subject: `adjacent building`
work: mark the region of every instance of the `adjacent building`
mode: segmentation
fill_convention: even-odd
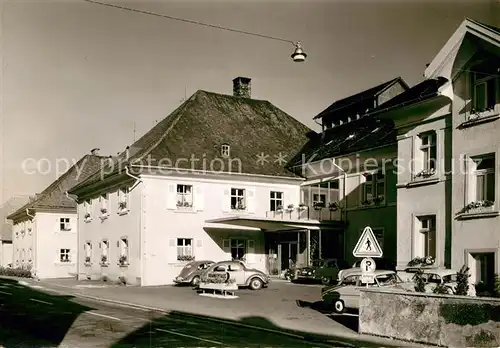
[[[102,157],[95,154],[90,154],[83,157],[43,191],[31,198],[29,202],[6,217],[13,222],[12,233],[13,268],[29,268],[38,278],[56,278],[76,276],[77,245],[77,203],[65,194],[68,189],[98,170],[101,164]]]
[[[374,110],[382,108],[395,97],[408,90],[408,85],[400,78],[395,78],[367,90],[335,102],[314,118],[321,119],[322,134],[314,134],[301,150],[287,165],[290,170],[303,176],[306,180],[302,185],[304,193],[309,191],[304,188],[315,183],[325,187],[338,187],[338,194],[334,196],[322,195],[313,188],[304,198],[315,205],[319,200],[326,213],[330,210],[338,211],[339,215],[329,219],[341,219],[344,223],[344,227],[329,243],[322,256],[347,260],[353,263],[354,259],[352,252],[364,228],[370,225],[384,253],[384,258],[396,260],[396,210],[396,175],[394,170],[397,153],[396,131],[392,120],[383,120],[373,115]]]
[[[451,227],[451,264],[453,268],[458,268],[465,264],[471,268],[471,281],[476,282],[482,281],[488,285],[493,281],[493,275],[500,272],[500,197],[499,193],[500,119],[500,29],[470,20],[466,19],[450,38],[427,68],[424,75],[428,78],[445,78],[448,82],[440,89],[440,93],[451,99],[451,160],[452,166],[450,219]]]
[[[5,218],[9,215],[17,210],[28,202],[30,197],[27,195],[20,195],[12,197],[5,202],[0,206],[0,217],[1,221],[0,228],[0,267],[11,267],[13,262],[12,230],[12,224]]]
[[[220,261],[230,259],[244,260],[248,267],[256,268],[276,275],[293,264],[304,265],[311,262],[310,245],[320,243],[317,233],[322,225],[333,229],[341,229],[339,222],[321,221],[313,209],[301,204],[301,185],[304,179],[284,169],[286,160],[295,154],[306,141],[310,129],[266,100],[251,99],[250,78],[240,77],[233,80],[233,95],[224,95],[200,90],[128,148],[99,172],[70,190],[79,201],[79,247],[78,274],[80,279],[101,279],[120,280],[131,284],[150,285],[170,284],[187,262],[194,259]],[[331,192],[318,187],[319,192]]]

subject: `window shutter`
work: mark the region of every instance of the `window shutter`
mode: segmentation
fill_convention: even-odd
[[[251,189],[247,189],[247,194],[246,201],[247,199],[246,205],[247,203],[247,209],[248,213],[255,213],[256,207],[256,192],[255,188],[249,188]]]
[[[176,184],[169,183],[168,185],[167,200],[167,209],[171,210],[175,210],[176,208],[176,188],[177,188]]]
[[[204,190],[203,183],[202,185],[201,183],[194,186],[194,202],[195,210],[198,211],[203,211],[204,207]]]
[[[169,263],[173,263],[177,261],[177,239],[173,238],[172,237],[169,241],[169,249],[167,254],[168,256],[168,261]]]
[[[252,264],[255,263],[255,247],[254,240],[248,240],[247,243],[247,250],[246,261],[248,264]]]
[[[228,239],[224,239],[223,242],[223,250],[225,254],[226,252],[226,257],[229,259],[231,259],[231,253],[230,244],[230,240]]]
[[[197,239],[199,240],[196,240],[196,246],[197,248],[201,248],[203,245],[203,241],[201,239]]]
[[[60,218],[55,218],[55,232],[59,232],[61,231],[60,228]]]
[[[77,261],[77,254],[74,249],[71,249],[70,252],[70,262],[73,263],[77,263],[78,259]]]
[[[60,262],[60,250],[61,249],[57,248],[55,250],[55,262]]]
[[[230,194],[231,190],[230,187],[225,187],[224,189],[222,203],[222,211],[225,212],[230,212],[231,208],[231,198]]]

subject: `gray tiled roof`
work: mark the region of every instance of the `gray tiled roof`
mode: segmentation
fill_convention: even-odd
[[[100,168],[102,161],[105,157],[93,155],[86,155],[75,164],[33,199],[6,218],[11,219],[18,215],[23,213],[28,209],[57,209],[72,208],[76,209],[76,202],[66,196],[66,191],[80,182],[86,179]]]
[[[268,175],[286,177],[295,176],[284,168],[284,163],[276,161],[276,157],[280,152],[290,158],[296,153],[307,140],[306,135],[310,129],[268,101],[238,97],[199,90],[168,116],[157,124],[133,144],[130,147],[128,162],[125,158],[125,152],[119,157],[123,162],[119,165],[113,164],[115,173],[127,163],[138,163],[155,165],[170,164],[173,168],[177,160],[189,159],[193,156],[199,161],[178,161],[176,167],[184,169],[210,170],[209,164],[213,163],[212,169],[216,171],[238,171],[235,159],[241,160],[241,172],[248,174]],[[97,172],[84,182],[69,191],[74,194],[82,188],[96,183],[102,180],[101,173]],[[229,144],[233,168],[229,170],[228,159],[221,156],[221,147],[223,143]],[[262,153],[269,156],[263,165],[257,161],[257,156]],[[114,172],[109,168],[105,168],[107,173]]]

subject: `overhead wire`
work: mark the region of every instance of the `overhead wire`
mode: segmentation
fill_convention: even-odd
[[[81,0],[83,1],[108,7],[120,9],[126,11],[134,12],[144,14],[160,17],[183,22],[227,31],[253,36],[269,39],[290,43],[293,45],[297,45],[294,41],[273,36],[266,35],[232,28],[225,27],[193,20],[158,13],[150,11],[141,10],[137,9],[114,4],[101,2],[93,0]]]

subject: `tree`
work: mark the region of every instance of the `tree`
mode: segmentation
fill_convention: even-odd
[[[423,272],[424,271],[420,270],[415,274],[414,278],[415,286],[415,291],[417,292],[421,292],[421,293],[425,292],[425,281],[423,277]]]
[[[470,276],[469,271],[469,267],[463,265],[459,271],[457,273],[457,285],[455,291],[455,295],[467,296],[469,291],[469,278]]]

